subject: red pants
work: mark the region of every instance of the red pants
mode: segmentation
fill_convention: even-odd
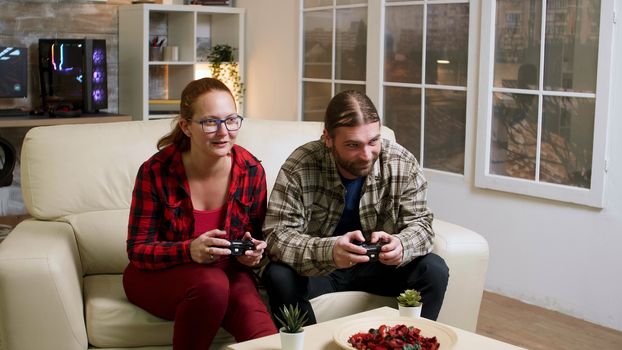
[[[158,317],[174,321],[173,349],[178,350],[194,349],[207,350],[212,342],[216,333],[221,326],[235,337],[238,342],[273,334],[277,331],[265,305],[261,300],[252,276],[239,265],[227,260],[216,264],[206,265],[195,263],[181,265],[161,270],[140,270],[129,264],[123,275],[123,284],[127,297],[131,302]]]

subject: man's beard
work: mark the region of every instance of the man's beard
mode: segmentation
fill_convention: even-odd
[[[363,176],[367,176],[371,171],[375,162],[379,156],[378,154],[374,155],[373,159],[369,161],[362,161],[358,160],[352,161],[348,161],[340,157],[339,153],[338,153],[334,147],[331,150],[337,164],[339,168],[343,169],[349,173],[358,177]]]

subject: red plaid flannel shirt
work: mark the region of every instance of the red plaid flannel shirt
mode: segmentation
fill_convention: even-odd
[[[182,161],[181,154],[174,145],[163,149],[142,164],[138,172],[133,193],[128,227],[127,251],[129,259],[134,266],[144,269],[159,269],[192,261],[190,254],[190,244],[194,238],[194,216],[188,181]],[[241,238],[248,230],[255,238],[262,239],[261,229],[266,211],[266,181],[264,168],[254,156],[242,147],[234,145],[232,152],[233,162],[230,185],[227,193],[225,220],[223,229],[229,234],[228,239]]]

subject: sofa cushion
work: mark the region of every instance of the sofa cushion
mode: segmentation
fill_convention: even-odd
[[[316,316],[317,322],[323,322],[368,310],[386,306],[397,308],[397,302],[395,297],[390,297],[380,296],[358,291],[346,291],[326,294],[316,297],[310,301]]]
[[[174,121],[169,119],[99,124],[62,125],[31,129],[26,135],[22,150],[21,177],[24,203],[30,215],[38,219],[51,220],[78,213],[129,208],[132,190],[138,167],[156,151],[157,140],[171,130]],[[305,142],[318,139],[322,135],[323,123],[317,122],[274,121],[248,118],[244,122],[236,142],[265,163],[268,191],[270,191],[281,165],[294,149]],[[395,139],[393,131],[383,126],[382,133],[384,138]],[[93,128],[97,128],[97,137],[93,137]]]
[[[128,225],[129,209],[122,209],[118,210],[95,211],[65,216],[62,220],[68,222],[73,228],[80,253],[82,268],[85,275],[106,274],[122,273],[129,262],[126,251],[127,225]]]
[[[173,330],[173,322],[162,319],[147,312],[131,303],[126,297],[122,284],[122,275],[97,275],[85,277],[84,283],[85,314],[88,339],[90,344],[97,347],[127,347],[171,345]],[[213,344],[217,347],[222,344],[235,342],[230,334],[221,329],[217,334]]]
[[[21,177],[24,203],[30,215],[38,219],[51,220],[78,213],[129,208],[132,190],[135,180],[138,167],[156,151],[156,141],[171,128],[171,120],[159,120],[155,121],[96,124],[63,125],[33,128],[26,134],[22,150]]]
[[[128,301],[124,292],[122,284],[122,275],[96,275],[85,277],[84,282],[85,314],[89,344],[99,347],[111,347],[154,346],[171,344],[173,328],[173,322],[161,319],[147,312]],[[312,306],[317,317],[318,323],[360,312],[384,306],[398,307],[394,297],[384,297],[356,291],[348,291],[322,295],[311,300]],[[234,342],[233,337],[222,328],[217,334],[211,348],[219,348],[226,344]],[[266,300],[266,296],[262,289],[262,295]]]

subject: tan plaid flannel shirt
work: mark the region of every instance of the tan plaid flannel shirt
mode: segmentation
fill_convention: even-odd
[[[345,206],[345,189],[338,174],[332,154],[321,139],[308,143],[296,149],[281,167],[271,194],[263,229],[271,258],[288,264],[301,274],[309,276],[328,274],[335,269],[332,254],[334,242],[337,238],[332,236]],[[363,233],[368,240],[373,231],[383,231],[395,235],[400,239],[404,249],[402,265],[417,257],[429,253],[432,249],[434,234],[432,227],[433,215],[428,208],[426,198],[427,182],[414,155],[397,143],[383,139],[381,152],[362,189],[359,211]]]

